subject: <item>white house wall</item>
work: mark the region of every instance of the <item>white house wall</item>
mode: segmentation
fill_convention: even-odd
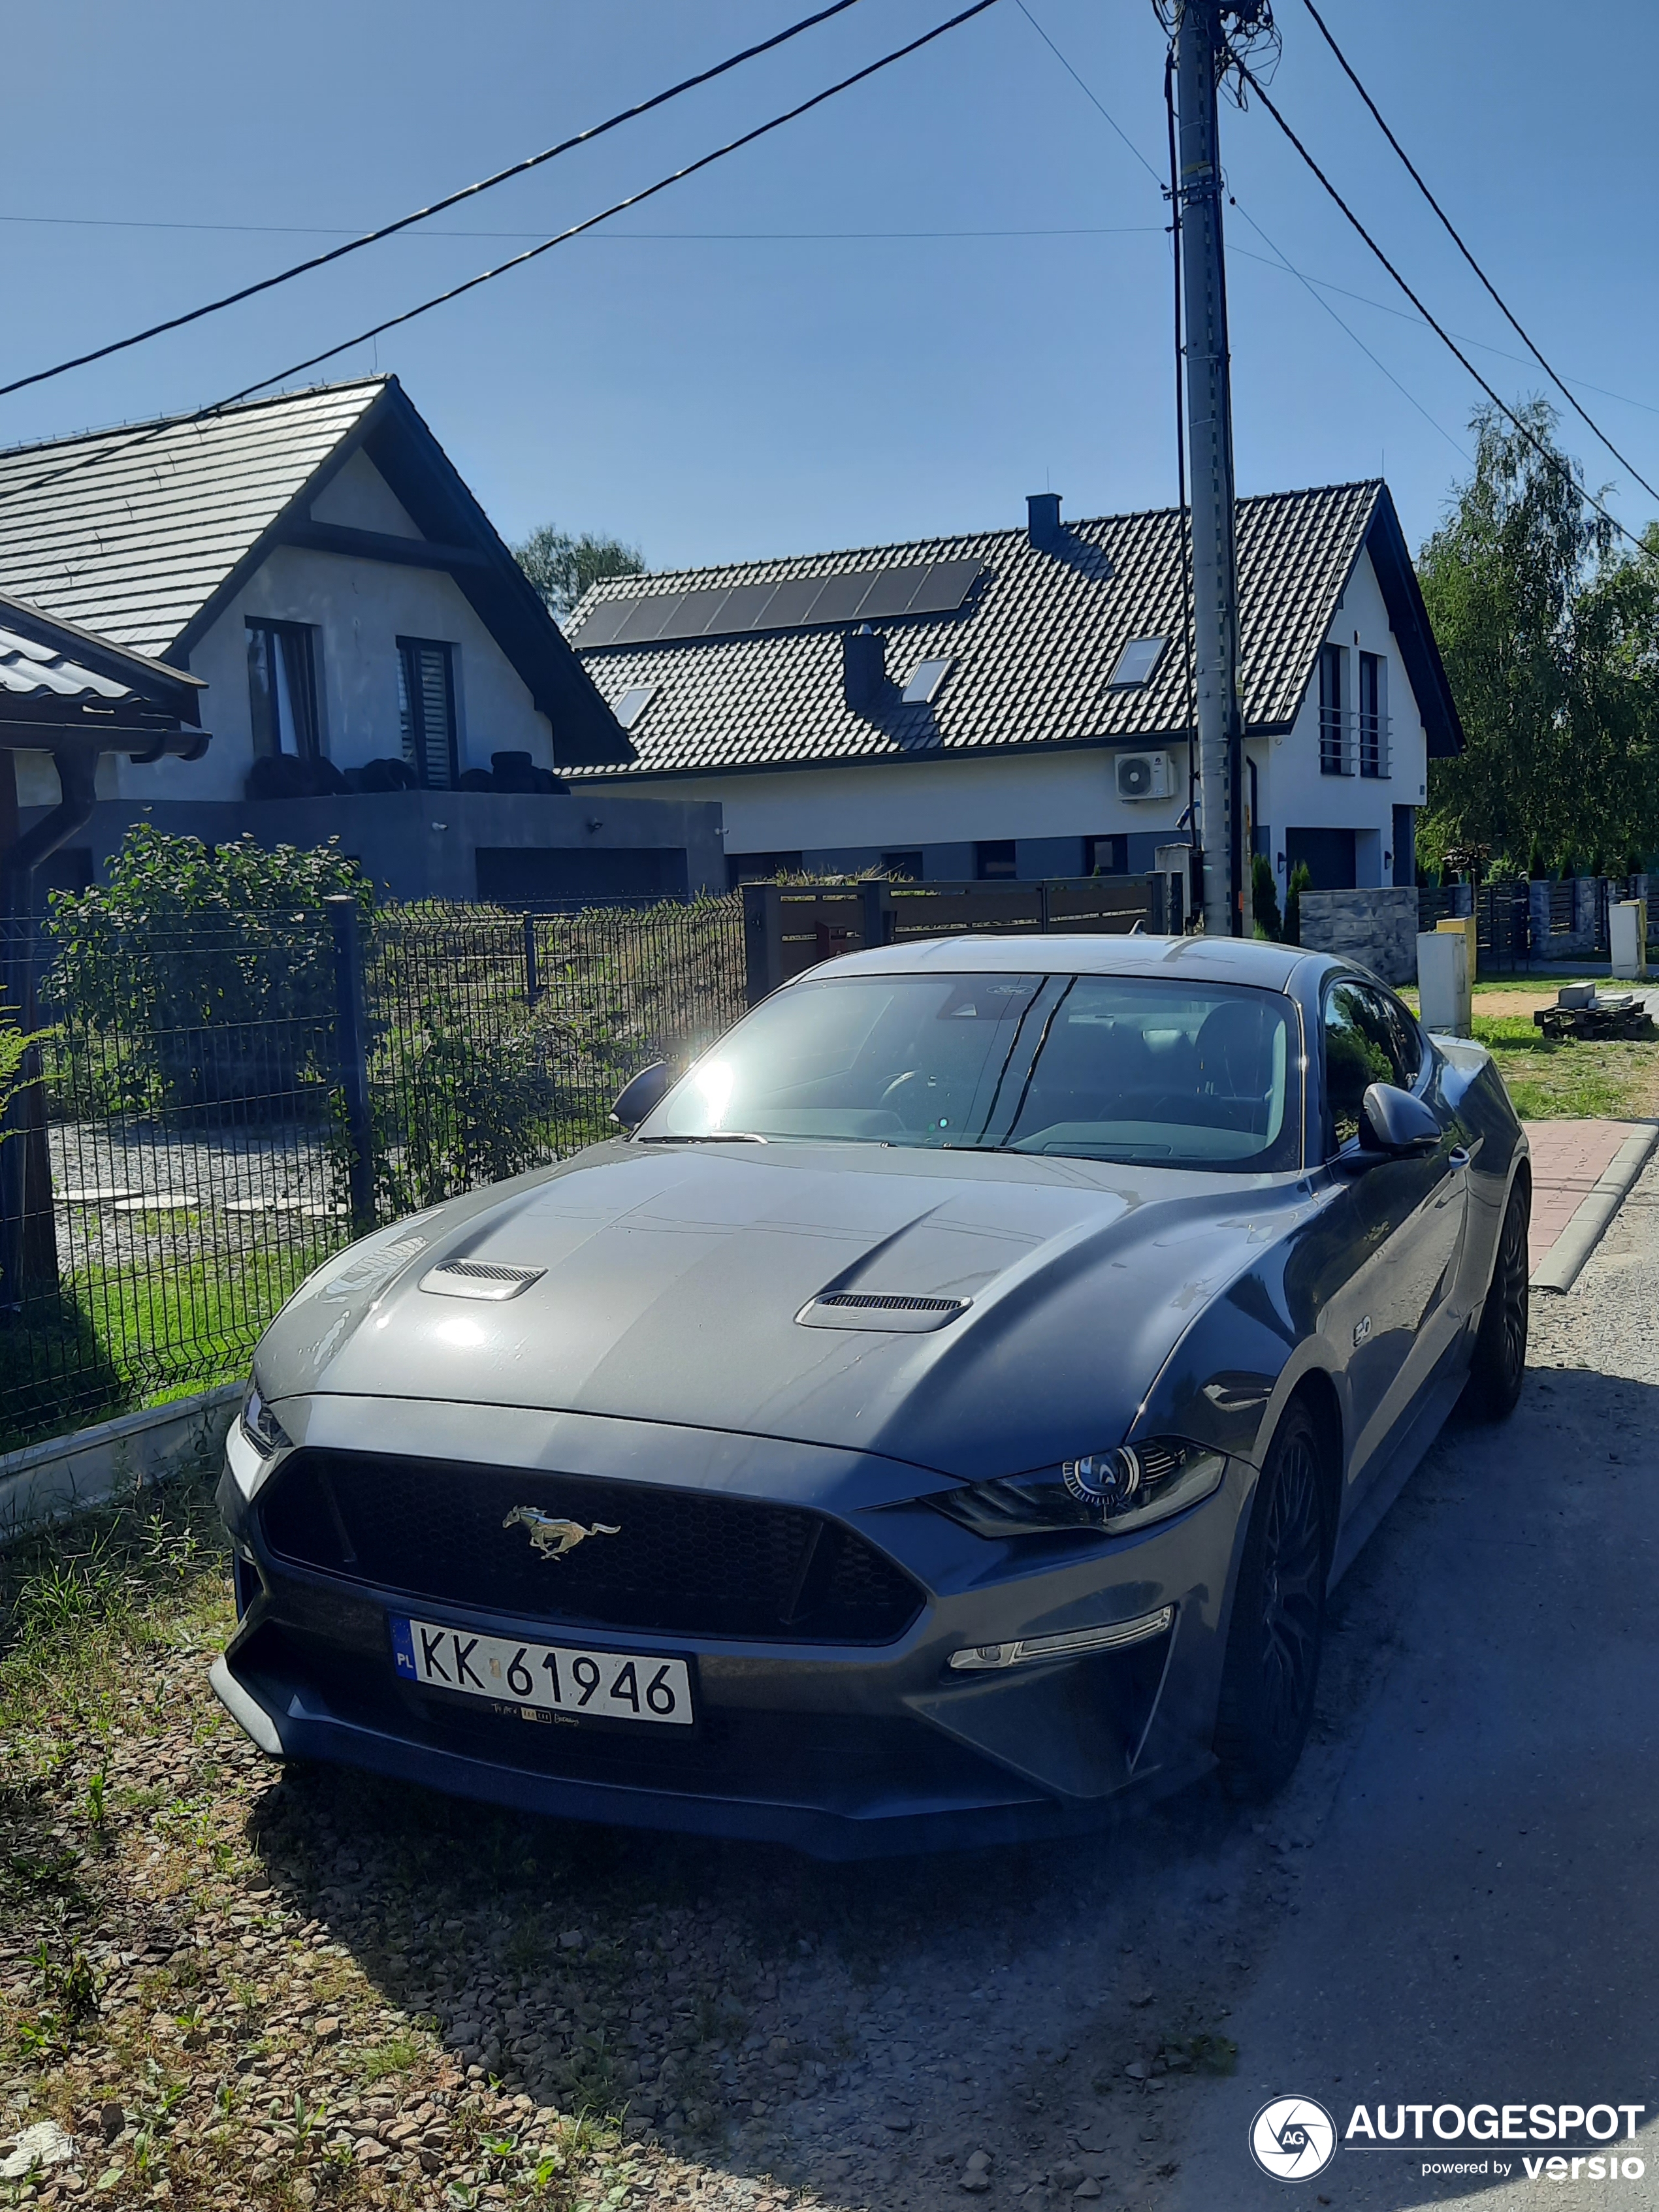
[[[445,572],[278,545],[191,653],[190,672],[207,681],[202,717],[214,740],[202,761],[120,767],[119,795],[143,800],[240,799],[253,754],[246,622],[254,617],[305,623],[314,627],[322,750],[342,769],[401,752],[396,639],[412,635],[453,645],[459,767],[489,768],[494,750],[527,750],[538,767],[554,767],[550,724],[534,708],[530,692],[453,578]],[[313,520],[398,536],[421,535],[372,463],[360,452],[320,491],[312,510]]]
[[[1395,806],[1421,807],[1426,794],[1426,742],[1419,713],[1369,554],[1363,551],[1326,641],[1346,648],[1350,702],[1354,697],[1359,651],[1383,657],[1391,772],[1382,778],[1323,775],[1320,767],[1319,689],[1316,672],[1291,732],[1268,740],[1253,739],[1246,750],[1257,764],[1258,825],[1267,830],[1281,890],[1285,888],[1285,832],[1291,829],[1352,828],[1356,832],[1356,872],[1360,886],[1391,881]]]

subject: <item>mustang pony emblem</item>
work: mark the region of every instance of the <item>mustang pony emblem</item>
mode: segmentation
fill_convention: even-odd
[[[511,1510],[501,1524],[505,1529],[520,1522],[528,1528],[533,1549],[546,1559],[561,1559],[590,1536],[621,1534],[620,1528],[596,1522],[588,1528],[571,1519],[556,1517],[532,1507],[517,1506]]]

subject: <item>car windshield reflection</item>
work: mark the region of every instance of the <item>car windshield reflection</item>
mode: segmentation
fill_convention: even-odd
[[[980,1150],[1257,1174],[1299,1164],[1299,1066],[1291,1000],[1270,990],[1140,977],[997,975],[867,975],[805,980],[767,1000],[690,1071],[640,1128],[639,1141],[828,1141],[939,1150]]]

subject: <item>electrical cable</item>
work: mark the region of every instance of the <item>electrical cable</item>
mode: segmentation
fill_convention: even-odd
[[[1622,523],[1583,483],[1569,465],[1531,429],[1486,380],[1389,258],[1271,100],[1261,82],[1241,59],[1235,64],[1275,123],[1368,248],[1461,365],[1519,434],[1615,532],[1639,550],[1645,550],[1642,540]]]
[[[1158,172],[1123,130],[1027,7],[1024,0],[1016,0],[1017,5],[1031,27],[1129,151],[1147,172],[1161,191],[1164,189]]]
[[[1473,456],[1447,431],[1320,294],[1314,281],[1299,271],[1251,215],[1234,198],[1229,203],[1277,257],[1275,263],[1233,246],[1230,250],[1270,267],[1279,267],[1297,279],[1327,314],[1423,418],[1447,441],[1466,463],[1473,465]],[[1384,308],[1382,312],[1399,312]],[[1404,319],[1417,319],[1407,316]]]
[[[606,209],[514,257],[362,331],[191,413],[163,419],[117,445],[107,447],[27,483],[0,489],[0,502],[40,489],[118,452],[177,428],[215,416],[274,385],[283,383],[337,356],[462,296],[563,243],[761,138],[925,46],[998,3],[996,0],[975,0],[953,16],[815,94]]]
[[[1533,357],[1595,437],[1650,496],[1659,499],[1659,494],[1612,441],[1578,401],[1500,295],[1382,116],[1377,106],[1340,47],[1312,0],[1304,0],[1304,6],[1335,58],[1392,148],[1472,271]]]
[[[580,132],[393,222],[184,313],[47,368],[0,386],[2,398],[189,325],[356,252],[584,145],[755,58],[859,3],[857,0],[830,0],[830,3],[773,35]]]

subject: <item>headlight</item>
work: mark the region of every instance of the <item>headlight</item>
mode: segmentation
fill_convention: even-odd
[[[929,1499],[935,1507],[980,1534],[995,1537],[1086,1530],[1111,1534],[1126,1533],[1200,1502],[1219,1486],[1225,1468],[1225,1455],[1175,1438],[1158,1438],[1091,1453],[1034,1473],[974,1485]]]
[[[279,1450],[291,1448],[292,1441],[262,1395],[256,1377],[252,1377],[241,1407],[240,1425],[244,1434],[261,1456],[268,1458]]]

